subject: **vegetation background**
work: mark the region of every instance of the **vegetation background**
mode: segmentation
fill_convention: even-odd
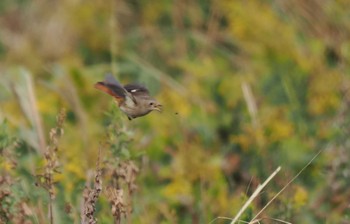
[[[100,223],[211,223],[230,223],[230,220],[216,217],[233,218],[259,184],[263,182],[279,165],[282,169],[250,206],[240,219],[249,222],[308,162],[318,151],[323,150],[313,163],[260,215],[261,223],[280,223],[276,219],[294,223],[350,223],[350,167],[349,163],[350,61],[350,2],[346,0],[296,0],[292,1],[272,0],[239,0],[157,1],[137,0],[95,1],[71,0],[52,1],[46,0],[1,0],[0,5],[0,196],[0,223],[79,223],[84,211],[85,186],[93,187],[95,174],[103,180],[94,215]],[[106,72],[111,72],[123,83],[136,82],[144,84],[163,105],[164,113],[153,113],[129,122],[114,104],[112,98],[93,88],[94,83],[103,80]],[[56,124],[56,116],[62,108],[67,110],[59,115],[61,121]],[[47,215],[52,204],[53,216]],[[100,148],[100,162],[96,168]]]

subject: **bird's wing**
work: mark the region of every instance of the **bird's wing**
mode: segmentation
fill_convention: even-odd
[[[127,90],[111,75],[110,74],[106,76],[105,81],[101,82],[97,82],[94,86],[98,89],[112,96],[118,101],[119,105],[125,102],[126,103],[129,105],[135,103],[133,98],[131,94],[129,94]]]
[[[128,84],[124,86],[124,89],[128,92],[134,96],[149,96],[149,92],[147,88],[141,85],[137,84]]]

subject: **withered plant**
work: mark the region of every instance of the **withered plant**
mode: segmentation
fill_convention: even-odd
[[[19,142],[14,138],[8,136],[7,129],[7,125],[5,120],[0,126],[0,163],[1,167],[7,167],[7,169],[2,169],[0,172],[0,223],[29,224],[31,223],[30,218],[33,214],[32,210],[28,206],[25,198],[21,197],[15,189],[18,184],[18,182],[13,175],[13,170],[16,169],[17,165],[16,159],[14,154],[15,150],[19,145]]]
[[[111,205],[112,213],[116,224],[120,224],[123,217],[128,220],[128,223],[130,223],[130,218],[132,211],[132,197],[137,187],[135,182],[138,172],[139,174],[139,169],[133,161],[129,160],[127,161],[121,161],[116,168],[112,168],[112,177],[110,181],[110,184],[107,189],[107,194],[109,201]]]
[[[65,109],[61,109],[57,117],[56,127],[52,128],[49,134],[49,144],[44,155],[45,160],[44,173],[42,174],[37,174],[36,177],[37,178],[36,185],[43,188],[48,192],[49,198],[49,203],[48,207],[50,224],[54,223],[53,214],[53,201],[56,195],[55,188],[54,174],[59,172],[60,163],[59,162],[57,153],[58,151],[58,144],[60,137],[64,134],[63,126],[66,116]]]
[[[93,188],[86,186],[83,193],[84,202],[83,205],[81,219],[82,217],[82,223],[85,224],[96,224],[97,220],[94,216],[94,214],[96,210],[96,203],[102,190],[102,172],[100,164],[101,156],[101,146],[100,146],[98,154],[98,158],[96,164],[96,172],[94,180],[94,184]]]
[[[106,162],[105,171],[105,175],[108,179],[106,194],[111,206],[111,210],[115,223],[120,224],[124,218],[127,223],[131,223],[131,214],[133,210],[132,202],[132,198],[137,188],[136,179],[139,172],[139,169],[136,164],[135,159],[131,154],[132,154],[129,148],[132,141],[133,133],[127,129],[125,125],[119,125],[123,123],[118,120],[113,120],[108,128],[106,145],[110,148],[111,157]],[[119,117],[112,115],[114,119]]]

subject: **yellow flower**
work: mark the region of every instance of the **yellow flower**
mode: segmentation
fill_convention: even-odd
[[[308,194],[307,192],[303,187],[299,186],[296,189],[293,199],[294,202],[294,206],[297,208],[299,208],[306,204],[308,198]]]
[[[162,190],[162,191],[163,196],[175,201],[182,200],[180,201],[187,200],[192,200],[191,191],[191,184],[186,180],[182,178],[177,178],[179,179],[176,179]]]

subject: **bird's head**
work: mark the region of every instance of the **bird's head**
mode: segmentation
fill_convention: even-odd
[[[151,111],[155,110],[156,111],[161,112],[162,110],[162,105],[155,100],[153,98],[151,101],[150,99],[147,105],[148,109]]]

